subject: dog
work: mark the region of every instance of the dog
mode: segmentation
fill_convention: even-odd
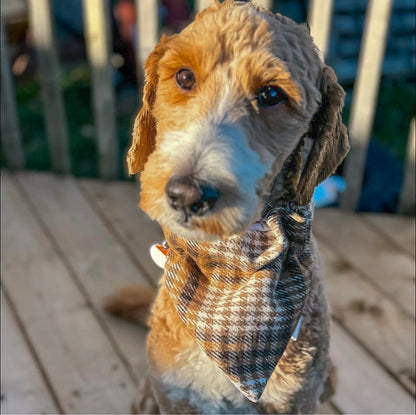
[[[288,18],[251,3],[213,0],[210,7],[197,14],[195,20],[180,33],[162,38],[146,61],[143,105],[135,121],[132,144],[127,159],[130,174],[141,173],[140,207],[163,227],[168,245],[165,271],[150,313],[148,343],[149,374],[142,384],[135,407],[137,413],[313,413],[330,388],[329,315],[318,250],[310,231],[312,215],[311,199],[316,186],[336,170],[349,150],[347,131],[341,117],[345,94],[332,69],[324,64],[306,25],[299,25]],[[110,298],[107,308],[117,314],[143,317],[150,296],[141,291],[124,291]]]

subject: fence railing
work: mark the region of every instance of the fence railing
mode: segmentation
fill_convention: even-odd
[[[361,44],[357,75],[352,95],[352,106],[349,127],[351,143],[351,151],[345,165],[347,189],[341,200],[342,207],[353,210],[357,207],[362,186],[367,150],[372,130],[391,11],[393,0],[368,0],[365,26]],[[108,0],[83,0],[85,38],[88,58],[92,71],[93,102],[97,141],[100,178],[111,179],[117,177],[119,151],[116,130],[114,94],[111,77],[111,61],[110,19]],[[59,65],[57,57],[54,24],[51,12],[51,0],[29,0],[30,20],[41,75],[46,129],[53,170],[62,173],[71,173],[66,116],[59,79]],[[1,140],[8,166],[15,169],[24,168],[25,160],[14,98],[13,81],[10,69],[2,21],[1,29]],[[137,20],[137,44],[138,80],[143,78],[142,68],[146,58],[157,42],[159,22],[157,0],[136,0]],[[325,57],[331,30],[333,0],[310,0],[308,14],[312,35],[324,58]],[[413,118],[410,128],[406,166],[398,211],[402,213],[414,213],[415,201],[415,123]],[[197,11],[209,6],[211,0],[195,0]],[[269,9],[274,4],[272,0],[256,1]]]

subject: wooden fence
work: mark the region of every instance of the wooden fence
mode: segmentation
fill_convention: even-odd
[[[368,145],[372,130],[388,29],[393,0],[369,0],[358,62],[358,71],[352,97],[352,107],[349,125],[351,144],[351,151],[345,165],[347,188],[341,200],[341,207],[352,210],[356,209],[360,195]],[[116,179],[119,154],[115,120],[115,103],[111,75],[111,62],[110,19],[108,0],[83,0],[85,35],[88,59],[92,69],[92,83],[94,114],[99,157],[99,175],[105,179]],[[31,26],[41,74],[46,128],[53,170],[60,173],[70,173],[71,169],[68,147],[68,135],[65,110],[59,79],[59,67],[50,0],[28,0]],[[1,29],[1,140],[8,166],[15,169],[25,168],[25,161],[18,119],[16,113],[13,86],[2,22]],[[157,0],[136,0],[137,20],[137,40],[138,78],[142,80],[142,69],[144,61],[159,39]],[[314,39],[324,58],[325,57],[331,32],[333,0],[309,0],[308,19]],[[415,200],[415,122],[413,118],[410,127],[406,165],[398,212],[414,214]],[[210,0],[196,0],[196,9],[201,10],[209,5]],[[273,0],[256,0],[261,5],[270,8]]]

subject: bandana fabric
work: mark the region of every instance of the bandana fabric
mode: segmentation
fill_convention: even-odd
[[[256,223],[245,233],[212,243],[202,243],[183,239],[165,229],[164,233],[169,247],[165,269],[165,283],[177,311],[191,334],[206,353],[250,401],[258,402],[299,321],[309,289],[312,257],[309,247],[311,224],[311,206],[294,208],[280,207],[270,211],[267,217]]]

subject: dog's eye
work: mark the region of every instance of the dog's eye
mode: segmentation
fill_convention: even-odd
[[[176,74],[176,81],[179,86],[183,89],[186,90],[191,90],[195,86],[196,82],[195,74],[189,69],[180,69]]]
[[[281,102],[287,102],[288,100],[287,94],[280,88],[276,86],[263,86],[257,93],[257,99],[260,107],[270,107],[278,104]]]

